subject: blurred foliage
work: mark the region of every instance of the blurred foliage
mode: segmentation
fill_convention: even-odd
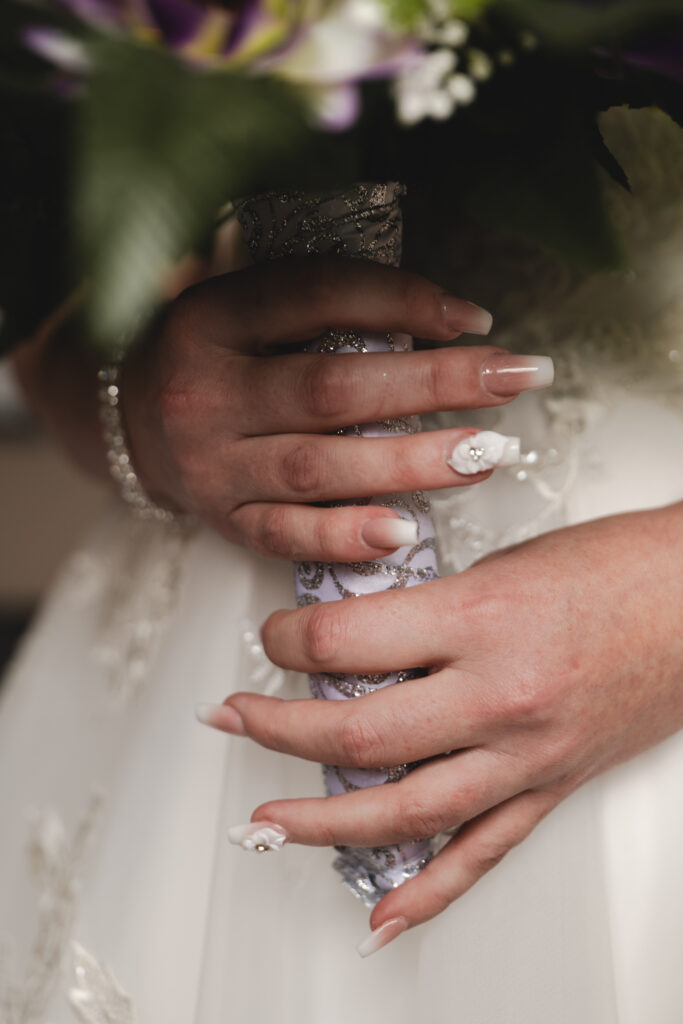
[[[111,350],[154,310],[167,267],[187,251],[208,246],[220,205],[239,196],[275,188],[341,187],[357,178],[398,179],[428,194],[445,210],[445,225],[464,217],[498,225],[560,253],[570,264],[595,271],[619,267],[622,257],[602,200],[600,166],[627,188],[625,176],[599,134],[596,115],[614,104],[657,105],[683,124],[682,87],[661,73],[634,68],[628,59],[629,39],[683,37],[681,0],[622,0],[618,3],[558,0],[472,0],[468,9],[487,7],[472,27],[471,44],[490,54],[507,53],[470,107],[461,107],[448,122],[424,122],[410,129],[397,124],[386,82],[365,83],[363,117],[349,132],[335,135],[311,128],[303,98],[292,88],[268,78],[190,68],[165,52],[112,36],[82,35],[93,68],[86,85],[75,91],[21,45],[21,28],[36,21],[38,8],[7,0],[0,6],[0,139],[4,150],[0,188],[0,304],[4,317],[0,342],[5,349],[27,335],[79,282],[86,280],[87,333],[100,348]],[[543,44],[530,51],[524,38],[531,26]],[[409,11],[410,0],[386,0]]]
[[[290,182],[286,167],[291,166],[295,180],[299,156],[308,136],[301,106],[293,94],[265,78],[197,71],[178,63],[164,52],[104,39],[90,49],[96,69],[82,109],[75,197],[83,264],[88,270],[90,300],[88,306],[90,332],[95,342],[102,345],[126,332],[132,318],[149,317],[167,269],[205,235],[222,203],[245,193]]]
[[[424,14],[432,9],[428,0],[382,0],[387,9],[393,24],[412,29]],[[478,16],[493,0],[445,0],[444,6],[450,16],[469,20]]]

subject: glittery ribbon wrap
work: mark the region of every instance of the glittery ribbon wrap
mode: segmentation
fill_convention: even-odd
[[[396,266],[400,263],[402,222],[399,202],[404,189],[396,183],[382,184],[359,184],[343,192],[328,195],[268,194],[242,203],[237,212],[254,262],[286,257],[326,254],[371,260]],[[418,542],[375,561],[343,564],[309,562],[295,563],[297,605],[302,606],[417,585],[438,577],[433,526],[429,513],[429,502],[420,491],[359,499],[338,504],[379,505],[393,509],[402,517],[418,523]],[[432,855],[430,840],[423,840],[379,848],[339,847],[334,866],[350,889],[371,907],[386,893],[420,871]],[[309,677],[314,697],[335,700],[353,699],[393,684],[425,675],[424,669],[411,669],[368,675],[317,674]],[[329,329],[324,336],[305,346],[306,351],[336,354],[399,351],[412,348],[412,339],[406,335],[361,332],[346,329]],[[325,784],[330,795],[398,781],[413,767],[405,764],[377,770],[324,766]],[[412,416],[343,428],[337,433],[355,438],[411,434],[419,430],[419,418]]]

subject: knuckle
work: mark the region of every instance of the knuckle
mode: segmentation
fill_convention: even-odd
[[[449,376],[445,371],[445,365],[442,359],[431,358],[425,369],[424,386],[427,398],[434,407],[440,409],[448,405],[448,398],[453,395],[452,383]]]
[[[473,868],[477,875],[482,875],[490,871],[499,864],[515,843],[507,838],[503,839],[489,838],[485,841],[481,841],[476,851],[473,855]]]
[[[303,618],[302,633],[302,642],[304,651],[309,661],[322,667],[330,663],[344,644],[344,628],[341,616],[335,608],[322,605],[316,605],[311,608]]]
[[[424,839],[432,837],[438,834],[444,826],[441,812],[425,802],[416,797],[407,798],[403,798],[400,805],[401,819],[405,826],[406,831],[412,839]]]
[[[257,739],[260,744],[269,749],[276,750],[280,749],[282,742],[282,734],[280,716],[276,713],[279,709],[274,706],[270,706],[268,715],[253,720],[250,726],[252,736]]]
[[[324,476],[324,468],[320,451],[315,444],[308,442],[295,445],[283,458],[281,468],[284,483],[288,490],[295,493],[313,497],[319,494]]]
[[[507,719],[521,726],[533,727],[542,726],[548,722],[552,706],[551,696],[548,688],[532,676],[522,678],[516,678],[507,693],[505,701],[505,710]]]
[[[351,711],[341,724],[339,742],[345,766],[354,766],[366,768],[380,767],[384,762],[383,752],[384,745],[381,736],[376,727],[368,718],[358,711]]]
[[[291,519],[288,509],[276,506],[267,510],[263,515],[258,543],[263,553],[271,555],[281,555],[288,554],[291,549]]]
[[[339,415],[347,410],[353,389],[348,371],[349,367],[346,360],[343,367],[337,361],[322,357],[309,365],[303,373],[300,388],[300,399],[305,412],[314,417],[327,418]]]
[[[317,517],[314,533],[317,546],[318,558],[325,560],[335,560],[339,554],[340,542],[340,531],[337,523],[333,515],[322,512]]]

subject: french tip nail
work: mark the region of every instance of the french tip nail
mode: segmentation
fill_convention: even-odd
[[[545,388],[553,383],[555,374],[553,360],[550,356],[520,355],[504,352],[495,352],[487,358],[481,367],[481,377],[483,388],[491,394],[503,397],[516,395],[524,391]]]
[[[201,723],[233,735],[245,736],[246,732],[242,718],[232,705],[220,704],[200,703],[195,706],[195,713],[197,720]]]
[[[390,919],[374,930],[362,941],[356,946],[356,950],[362,958],[366,958],[372,955],[390,943],[408,928],[408,922],[406,918],[402,917],[398,917]]]
[[[453,331],[483,335],[487,335],[491,330],[493,319],[491,313],[474,303],[455,297],[445,293],[442,298],[442,307],[445,321],[448,328]]]
[[[229,827],[227,835],[230,843],[241,846],[243,849],[259,853],[281,849],[284,845],[288,838],[286,830],[277,824],[266,821],[260,821]]]
[[[470,310],[471,319],[470,324],[465,330],[469,333],[473,333],[483,335],[489,335],[493,324],[493,317],[491,313],[483,308],[473,303],[469,302],[467,304]]]
[[[195,716],[200,723],[210,726],[213,726],[213,713],[216,707],[216,705],[208,703],[199,703],[195,705]]]
[[[418,541],[418,525],[416,521],[399,518],[382,517],[369,520],[365,523],[362,529],[362,537],[365,543],[372,547],[393,549],[404,546],[415,545]]]

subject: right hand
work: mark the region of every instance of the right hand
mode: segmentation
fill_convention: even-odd
[[[473,304],[454,298],[421,277],[374,263],[318,257],[278,261],[211,278],[189,288],[170,304],[161,324],[145,343],[133,352],[123,367],[123,415],[136,469],[147,492],[161,503],[199,516],[226,538],[267,555],[301,560],[346,561],[378,558],[398,545],[384,542],[382,521],[397,519],[393,511],[380,507],[317,508],[310,504],[371,495],[475,483],[491,474],[460,476],[446,464],[454,445],[473,430],[463,429],[375,439],[333,436],[341,426],[430,411],[502,405],[533,383],[533,373],[517,366],[520,359],[491,346],[330,358],[328,354],[272,353],[278,347],[319,337],[329,326],[408,333],[443,341],[465,331],[487,333],[491,318]],[[495,372],[517,360],[514,370]]]

